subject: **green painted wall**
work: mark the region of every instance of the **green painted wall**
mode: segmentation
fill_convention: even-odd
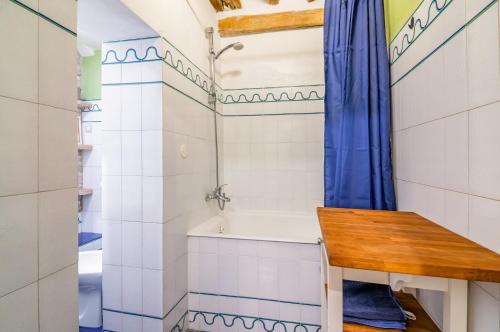
[[[101,98],[101,51],[99,50],[95,52],[94,56],[86,57],[82,57],[81,74],[81,98],[84,100],[100,100]]]
[[[385,12],[386,32],[388,43],[397,35],[401,28],[406,22],[410,16],[414,13],[415,9],[421,4],[423,0],[384,0]]]

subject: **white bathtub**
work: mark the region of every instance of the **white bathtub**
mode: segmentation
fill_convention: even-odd
[[[239,331],[252,332],[293,332],[319,332],[321,328],[321,289],[319,227],[315,216],[308,214],[291,214],[271,212],[241,211],[225,211],[221,215],[211,218],[188,233],[188,298],[190,329],[215,332]]]
[[[321,235],[318,222],[315,215],[297,213],[289,214],[281,212],[255,211],[226,211],[212,218],[188,232],[188,236],[228,238],[239,239],[271,241],[302,243],[317,243],[318,239]]]

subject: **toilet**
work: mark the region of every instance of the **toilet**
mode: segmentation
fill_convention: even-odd
[[[98,328],[102,326],[102,250],[92,250],[90,251],[83,251],[79,252],[78,272],[79,274],[79,323],[80,327],[94,328]]]

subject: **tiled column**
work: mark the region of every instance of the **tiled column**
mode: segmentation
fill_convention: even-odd
[[[146,38],[137,40],[106,43],[103,48],[103,217],[103,251],[104,257],[103,286],[104,328],[117,331],[151,332],[187,329],[187,230],[217,213],[214,203],[206,203],[204,199],[206,193],[215,186],[213,128],[213,113],[208,105],[207,76],[172,44],[163,38]]]
[[[163,91],[161,62],[153,51],[146,52],[149,47],[154,47],[159,42],[159,38],[146,38],[141,40],[105,43],[103,47],[102,92],[103,115],[102,130],[102,184],[103,246],[103,290],[104,328],[115,331],[161,331],[165,314],[163,256],[164,185],[162,144],[163,140]]]
[[[78,327],[77,242],[77,140],[76,87],[76,1],[26,1],[0,0],[0,41],[3,46],[0,56],[0,331],[47,332],[77,331]]]

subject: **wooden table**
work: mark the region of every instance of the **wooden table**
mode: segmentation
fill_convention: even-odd
[[[414,213],[408,212],[326,208],[317,208],[323,239],[324,256],[323,263],[323,277],[328,286],[328,297],[323,296],[328,311],[324,322],[328,327],[327,332],[339,332],[343,331],[342,294],[342,280],[356,280],[391,285],[395,290],[406,287],[444,291],[444,307],[443,332],[467,332],[467,280],[500,282],[500,255],[493,252]]]

